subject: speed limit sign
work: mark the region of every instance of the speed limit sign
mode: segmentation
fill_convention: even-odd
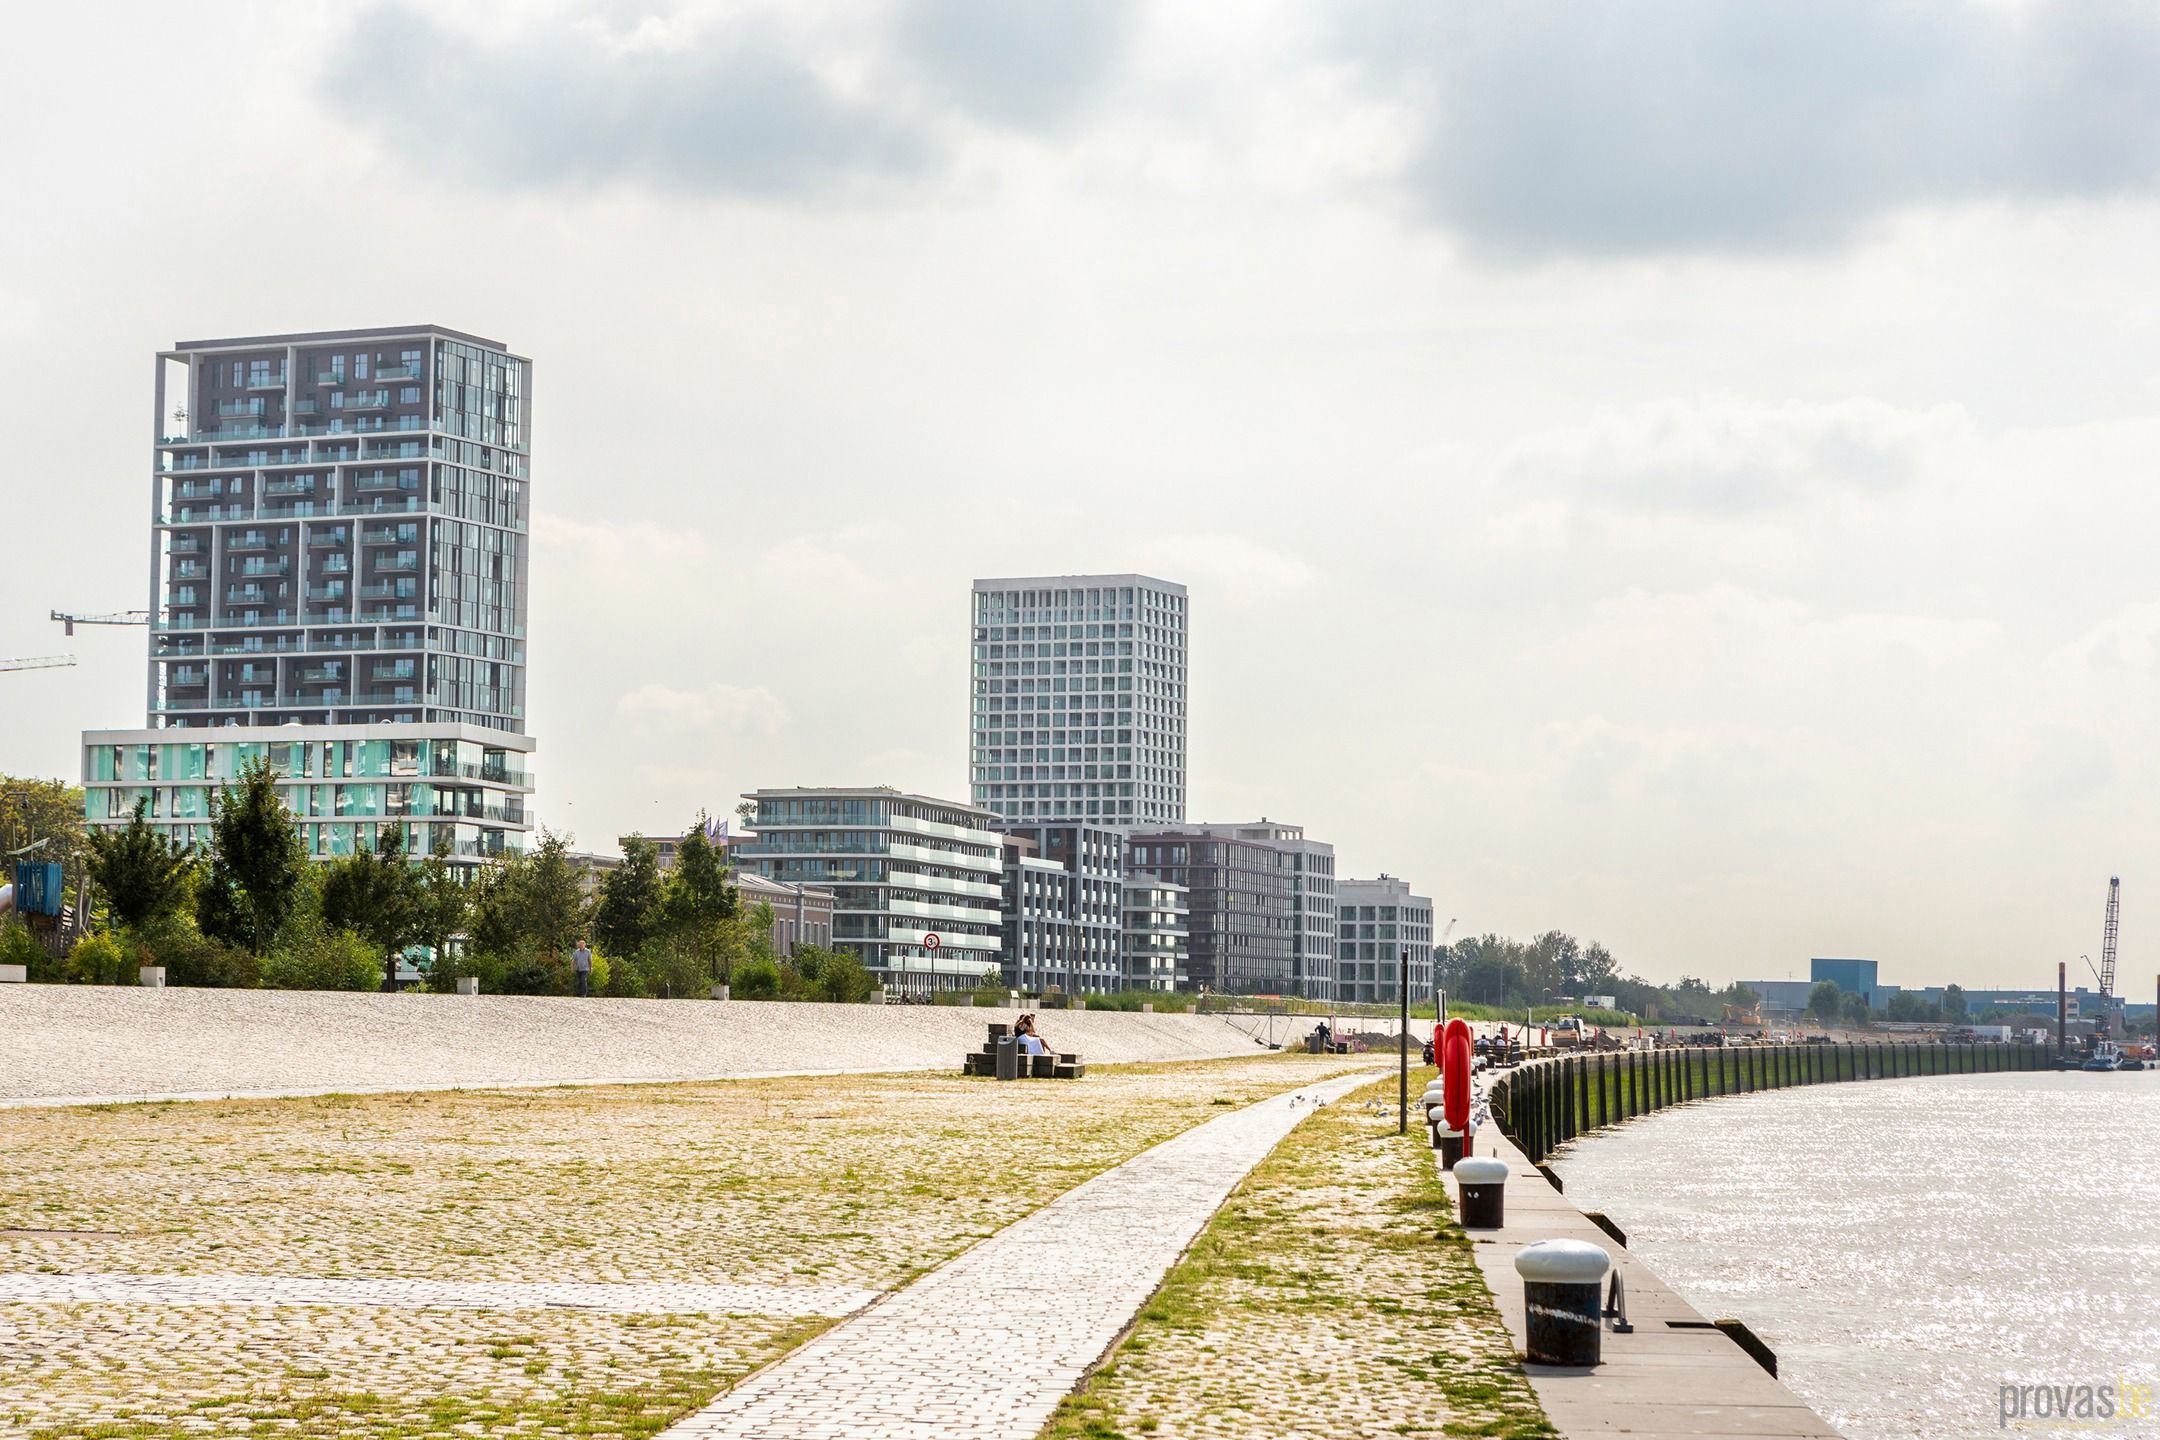
[[[922,943],[925,949],[934,952],[940,948],[942,943],[941,938],[937,933],[932,932],[925,935]]]

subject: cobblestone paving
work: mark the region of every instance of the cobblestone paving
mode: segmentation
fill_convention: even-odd
[[[1044,1440],[1279,1440],[1357,1440],[1380,1435],[1546,1437],[1552,1434],[1461,1232],[1453,1222],[1429,1147],[1419,1131],[1398,1139],[1391,1118],[1377,1117],[1358,1103],[1340,1103],[1297,1132],[1247,1178],[1145,1310],[1115,1355],[1061,1409]]]
[[[843,1322],[666,1433],[681,1440],[958,1440],[959,1436],[1003,1440],[1033,1435],[1068,1391],[1112,1343],[1239,1179],[1317,1105],[1360,1082],[1354,1075],[1321,1082],[1211,1121],[1083,1185],[850,1321]],[[1034,1151],[1014,1155],[1014,1168],[1034,1163]]]
[[[0,1303],[31,1302],[181,1305],[355,1306],[500,1310],[578,1309],[620,1314],[755,1314],[801,1318],[846,1316],[876,1298],[878,1292],[861,1288],[763,1285],[464,1282],[231,1275],[220,1275],[0,1274]]]
[[[0,1304],[0,1435],[47,1440],[106,1440],[195,1435],[363,1436],[378,1440],[460,1435],[647,1435],[829,1322],[745,1316],[621,1316],[579,1311],[495,1312],[298,1307],[238,1311],[190,1306]]]
[[[1206,1118],[1340,1071],[1342,1061],[1275,1056],[1092,1072],[1084,1083],[1007,1085],[955,1077],[804,1078],[697,1085],[0,1111],[0,1433],[58,1440],[190,1434],[367,1434],[395,1438],[499,1432],[648,1435],[830,1323],[825,1317],[904,1283],[1099,1172]],[[621,1308],[708,1312],[635,1315],[570,1308],[603,1291]],[[229,1285],[251,1304],[200,1304]],[[155,1302],[128,1286],[166,1287]]]

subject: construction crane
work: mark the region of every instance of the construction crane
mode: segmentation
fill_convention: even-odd
[[[70,655],[30,657],[7,659],[0,659],[0,671],[26,670],[75,666],[77,657]]]
[[[2117,955],[2119,920],[2119,877],[2111,877],[2105,912],[2102,957],[2099,978],[2103,999],[2112,999],[2117,969]]]
[[[82,614],[63,612],[56,609],[50,612],[50,619],[62,623],[68,636],[73,636],[77,624],[92,625],[135,626],[150,624],[150,613],[145,610],[139,610],[98,614]]]

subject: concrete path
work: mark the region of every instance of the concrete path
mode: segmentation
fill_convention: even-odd
[[[1569,1440],[1624,1434],[1635,1440],[1700,1440],[1710,1437],[1801,1437],[1805,1440],[1840,1440],[1832,1427],[1578,1209],[1492,1125],[1475,1135],[1475,1152],[1509,1164],[1504,1229],[1469,1232],[1477,1261],[1520,1353],[1526,1342],[1525,1292],[1512,1263],[1522,1247],[1537,1240],[1568,1237],[1604,1247],[1621,1276],[1632,1333],[1603,1333],[1601,1365],[1591,1370],[1529,1365],[1525,1369],[1552,1425]],[[1445,1178],[1451,1197],[1460,1202],[1452,1174]]]
[[[1207,1122],[1074,1189],[916,1282],[814,1339],[664,1433],[679,1440],[968,1440],[1011,1440],[1036,1434],[1061,1400],[1104,1355],[1241,1179],[1316,1106],[1373,1080],[1368,1070],[1313,1085]]]
[[[761,1076],[952,1069],[983,1042],[986,1023],[1012,1014],[988,1008],[405,994],[179,989],[0,984],[0,1105],[80,1104],[165,1099],[256,1098],[441,1089],[683,1081]],[[1192,1015],[1046,1011],[1042,1027],[1053,1043],[1096,1064],[1199,1059],[1264,1053],[1251,1037],[1219,1018]]]
[[[876,1291],[854,1287],[692,1283],[474,1282],[241,1275],[0,1273],[0,1302],[111,1303],[204,1306],[246,1305],[509,1310],[564,1308],[619,1314],[750,1314],[791,1317],[841,1317],[852,1313],[876,1298]]]

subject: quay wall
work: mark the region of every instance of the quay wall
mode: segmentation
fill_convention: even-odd
[[[1674,1105],[1725,1095],[1810,1085],[1920,1076],[2052,1069],[2055,1061],[2054,1047],[1985,1042],[1961,1044],[1873,1042],[1825,1044],[1711,1046],[1591,1053],[1528,1061],[1498,1076],[1489,1091],[1492,1117],[1531,1164],[1541,1164],[1551,1152],[1581,1134]]]

